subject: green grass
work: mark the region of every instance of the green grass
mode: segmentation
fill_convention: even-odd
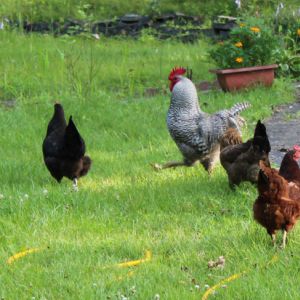
[[[60,38],[54,38],[50,36],[29,36],[6,32],[0,32],[2,46],[0,50],[0,62],[1,66],[0,77],[3,81],[2,89],[11,96],[18,94],[25,98],[51,94],[55,97],[61,97],[72,92],[77,97],[88,97],[95,94],[110,92],[113,97],[123,98],[139,95],[148,87],[167,88],[168,84],[165,79],[168,75],[172,66],[179,64],[193,66],[194,70],[194,76],[198,79],[213,78],[213,75],[208,73],[208,66],[206,55],[207,45],[204,41],[188,46],[174,42],[165,43],[157,41],[148,36],[143,36],[139,41],[118,39],[109,39],[91,40],[87,38],[77,39],[67,36]],[[10,53],[9,60],[6,53]]]
[[[252,220],[252,205],[256,197],[256,189],[249,184],[244,184],[234,192],[229,189],[226,174],[219,165],[210,178],[201,166],[154,172],[149,163],[180,159],[180,154],[167,132],[165,118],[169,103],[167,88],[167,76],[173,65],[188,65],[193,68],[195,81],[212,78],[208,71],[211,66],[203,60],[209,45],[202,41],[195,45],[166,42],[111,40],[95,41],[45,36],[27,36],[10,33],[1,33],[0,64],[1,100],[16,99],[16,108],[0,107],[1,138],[0,191],[4,197],[0,201],[0,297],[7,299],[121,299],[121,293],[132,299],[153,299],[157,293],[161,299],[201,299],[207,284],[211,286],[234,273],[250,270],[244,277],[227,284],[227,288],[218,290],[213,299],[298,299],[299,274],[299,227],[290,234],[288,247],[283,251],[273,248],[265,230]],[[79,193],[72,192],[71,182],[65,179],[59,186],[50,176],[43,163],[41,147],[48,121],[52,114],[54,100],[59,100],[64,106],[67,116],[71,114],[86,142],[87,152],[94,160],[90,173],[79,181]],[[243,114],[249,124],[243,135],[250,138],[257,119],[271,116],[271,105],[292,101],[294,96],[290,81],[277,80],[271,89],[259,88],[235,94],[226,94],[218,91],[200,94],[200,101],[209,103],[205,110],[210,112],[229,107],[237,101],[249,100],[254,106]],[[129,276],[130,268],[120,269],[114,264],[143,257],[148,248],[153,254],[152,260],[132,269],[133,273]],[[6,259],[25,248],[43,248],[40,252],[28,255],[7,266]],[[226,264],[224,269],[207,269],[207,261],[225,255]],[[153,98],[143,97],[143,88],[158,87],[163,91]],[[91,50],[95,74],[91,82],[87,78],[91,63]],[[77,58],[72,76],[70,69],[68,57]],[[279,258],[278,262],[265,266],[276,252]],[[201,289],[194,288],[197,283]]]
[[[68,18],[72,18],[90,20],[95,20],[119,17],[127,13],[150,14],[158,15],[162,13],[177,12],[181,12],[192,15],[201,15],[209,20],[211,16],[218,12],[219,14],[232,12],[236,12],[236,5],[230,0],[224,0],[213,3],[209,0],[201,0],[200,2],[195,0],[176,1],[164,0],[142,0],[138,1],[102,0],[51,0],[47,1],[41,0],[8,0],[0,3],[0,16],[4,16],[16,19],[25,19],[33,21],[60,20]]]

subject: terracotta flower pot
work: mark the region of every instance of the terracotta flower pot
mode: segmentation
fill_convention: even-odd
[[[217,78],[220,85],[223,91],[231,91],[243,89],[257,84],[261,84],[265,86],[271,86],[273,82],[274,76],[274,71],[279,65],[274,64],[272,65],[262,66],[250,67],[231,69],[226,69],[210,70],[210,72],[217,74]]]

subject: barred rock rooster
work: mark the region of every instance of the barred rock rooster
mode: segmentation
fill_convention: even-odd
[[[78,190],[77,185],[77,179],[87,174],[91,165],[91,160],[89,156],[84,156],[85,152],[85,143],[78,131],[70,115],[68,125],[66,122],[62,105],[57,102],[54,106],[54,114],[48,125],[46,136],[43,143],[43,149],[44,161],[50,173],[59,183],[64,176],[73,181],[73,186],[75,190]]]
[[[195,86],[191,80],[183,76],[186,72],[186,69],[179,67],[172,70],[168,78],[170,81],[171,101],[167,117],[167,124],[169,132],[183,156],[184,160],[180,162],[176,161],[169,162],[162,165],[156,164],[153,166],[157,169],[161,169],[180,166],[192,166],[195,162],[199,161],[210,174],[215,163],[219,159],[220,145],[220,139],[228,128],[236,128],[240,132],[239,123],[239,113],[251,105],[247,102],[235,104],[230,110],[223,110],[211,115],[202,111],[199,105],[197,93]]]

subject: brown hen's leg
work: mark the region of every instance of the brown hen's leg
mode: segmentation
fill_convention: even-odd
[[[285,229],[283,232],[283,237],[282,248],[284,249],[286,245],[287,236],[287,232]]]
[[[274,232],[272,235],[271,233],[272,242],[273,246],[275,246],[276,236]]]

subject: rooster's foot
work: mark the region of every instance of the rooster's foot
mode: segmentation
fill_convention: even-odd
[[[160,164],[156,164],[158,163],[152,164],[152,166],[153,168],[158,171],[159,170],[170,168],[175,168],[179,166],[188,166],[185,162],[181,161],[171,161],[169,162],[168,162],[162,165]]]
[[[162,170],[162,165],[157,163],[153,163],[155,164],[151,164],[151,165],[154,169],[155,170],[157,171]]]

